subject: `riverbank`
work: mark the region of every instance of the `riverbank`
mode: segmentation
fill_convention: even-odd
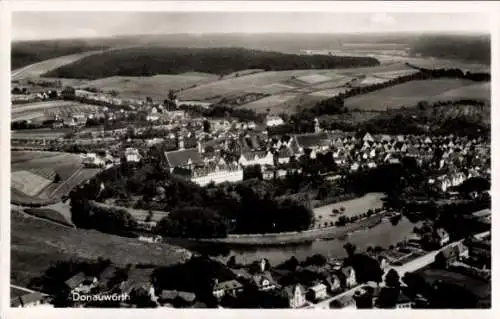
[[[297,232],[276,233],[258,234],[231,234],[224,238],[205,238],[201,239],[189,238],[184,238],[180,240],[195,243],[202,243],[221,244],[232,247],[239,246],[278,246],[310,243],[317,240],[330,240],[345,237],[354,232],[374,227],[381,223],[388,214],[387,211],[379,214],[360,220],[355,223],[342,226],[327,227],[319,229],[314,229]],[[178,241],[180,238],[172,238],[164,237],[164,240],[168,242],[173,241]]]

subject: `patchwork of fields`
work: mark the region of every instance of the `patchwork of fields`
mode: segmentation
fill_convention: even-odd
[[[147,95],[154,100],[163,101],[167,96],[169,90],[178,90],[187,89],[205,83],[211,82],[218,79],[217,75],[195,72],[176,75],[159,75],[148,77],[133,77],[117,76],[90,81],[84,84],[79,86],[80,88],[89,87],[94,87],[104,91],[117,91],[120,97],[134,99],[144,99]]]
[[[11,111],[11,121],[33,120],[42,121],[51,118],[56,114],[63,116],[69,116],[72,114],[83,112],[95,112],[100,108],[95,105],[83,104],[75,102],[57,100],[55,101],[38,102],[18,105],[13,105]]]
[[[51,203],[58,200],[69,193],[74,187],[82,183],[92,177],[100,171],[97,169],[89,169],[83,168],[82,160],[78,155],[63,153],[37,152],[20,152],[12,151],[11,162],[11,202],[18,204],[36,204]],[[55,182],[56,175],[60,178],[60,182]]]
[[[374,110],[384,110],[392,108],[399,108],[402,106],[413,106],[420,101],[427,100],[431,100],[434,98],[441,99],[440,95],[451,90],[458,92],[465,90],[472,90],[468,87],[477,85],[475,82],[466,80],[446,79],[413,81],[386,88],[378,91],[353,97],[346,99],[345,103],[346,107],[353,109]],[[484,97],[489,97],[489,93]]]

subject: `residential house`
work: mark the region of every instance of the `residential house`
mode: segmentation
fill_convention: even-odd
[[[272,127],[282,125],[284,124],[284,122],[282,118],[278,116],[267,116],[266,119],[266,126],[268,127]]]
[[[72,277],[65,281],[66,286],[70,289],[71,292],[85,293],[89,293],[93,288],[97,287],[98,283],[98,279],[95,277],[90,276],[86,276],[83,272],[79,272],[81,273],[78,273]]]
[[[334,139],[330,136],[328,132],[320,132],[318,133],[311,133],[296,135],[294,136],[294,140],[297,150],[295,153],[305,154],[303,153],[308,149],[314,151],[314,153],[319,152],[323,152],[329,149]]]
[[[148,114],[146,118],[147,121],[152,122],[159,121],[160,117],[161,116],[157,113],[150,113],[152,114]]]
[[[367,132],[364,136],[363,135],[362,141],[367,142],[374,142],[374,139],[371,134]]]
[[[305,291],[303,286],[299,284],[285,286],[284,291],[288,302],[288,306],[291,308],[300,308],[306,305],[306,296]]]
[[[441,247],[444,246],[449,243],[450,239],[449,234],[442,228],[438,228],[436,231],[436,236],[439,240],[439,242]]]
[[[228,295],[235,297],[236,296],[243,290],[243,285],[238,281],[233,279],[233,280],[224,281],[219,283],[216,279],[213,289],[213,294],[216,298],[221,299],[223,296]]]
[[[344,284],[346,288],[351,288],[357,285],[354,268],[350,266],[345,267],[341,268],[340,272],[341,272],[344,278]]]
[[[42,306],[43,305],[47,305],[46,299],[45,298],[41,293],[37,292],[31,292],[33,293],[28,293],[11,299],[11,307],[21,307],[25,308]]]
[[[138,149],[134,148],[126,148],[125,153],[125,158],[127,162],[138,162],[141,160],[141,156]]]
[[[328,294],[327,293],[327,286],[321,283],[319,283],[309,288],[309,293],[311,300],[317,301],[320,300],[327,298]]]
[[[249,151],[251,152],[246,152],[242,153],[238,161],[242,166],[261,165],[261,167],[270,166],[274,166],[274,158],[273,154],[269,151]]]
[[[252,277],[252,283],[258,290],[265,291],[276,289],[278,286],[276,282],[274,280],[270,272],[268,271],[264,271],[263,273],[255,274]]]
[[[447,266],[457,261],[463,260],[469,257],[469,250],[467,246],[465,246],[462,242],[458,243],[458,244],[447,247],[445,249],[441,250],[440,254],[444,259],[445,265]]]
[[[188,307],[193,305],[196,300],[196,296],[194,293],[182,291],[170,290],[162,290],[157,299],[157,301],[160,305],[169,307],[174,304],[178,306],[184,307]]]
[[[152,273],[154,269],[149,269],[133,268],[128,271],[128,276],[126,281],[122,282],[119,286],[121,292],[130,295],[134,291],[142,290],[146,292],[150,298],[152,302],[157,302],[157,297],[155,293],[155,289],[151,281]]]
[[[293,150],[289,147],[285,146],[283,147],[282,147],[278,150],[276,155],[277,159],[277,162],[280,164],[287,164],[291,161],[290,160],[294,155]]]
[[[327,290],[331,293],[335,293],[342,289],[342,283],[340,277],[336,274],[333,273],[326,277],[323,282],[327,287]]]
[[[82,161],[84,166],[87,167],[93,167],[91,168],[99,167],[101,168],[105,166],[106,162],[104,157],[100,156],[95,153],[89,153],[85,154]]]

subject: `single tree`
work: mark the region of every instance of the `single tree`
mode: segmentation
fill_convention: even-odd
[[[353,256],[355,252],[357,247],[351,243],[349,242],[343,246],[348,256],[351,257]]]
[[[397,288],[400,287],[400,278],[398,273],[394,269],[390,269],[386,275],[385,280],[386,286],[391,287]]]

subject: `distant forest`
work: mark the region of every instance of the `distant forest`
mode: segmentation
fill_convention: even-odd
[[[105,49],[107,46],[97,43],[90,43],[84,40],[51,40],[49,41],[46,40],[42,41],[34,41],[13,43],[11,53],[11,68],[14,70],[35,63],[45,60],[67,55],[75,54],[95,50]]]
[[[410,45],[412,55],[413,54],[420,54],[425,57],[430,57],[450,59],[457,59],[470,62],[475,62],[479,63],[490,64],[491,60],[490,43],[490,36],[488,35],[481,36],[449,35],[427,35],[419,38]]]
[[[329,69],[374,66],[381,64],[377,59],[369,57],[333,56],[319,55],[306,55],[288,54],[269,51],[262,51],[239,48],[190,48],[140,47],[117,50],[87,57],[49,72],[45,76],[52,77],[96,79],[113,76],[151,76],[159,74],[181,74],[187,72],[201,72],[222,75],[248,69],[263,69],[267,71],[275,71],[299,69]]]
[[[490,60],[490,37],[486,35],[463,35],[429,34],[420,35],[399,33],[395,34],[274,34],[206,34],[201,36],[185,34],[157,35],[125,36],[109,38],[58,40],[28,41],[12,43],[11,67],[14,69],[55,57],[98,49],[137,46],[155,48],[165,47],[206,48],[243,48],[266,51],[274,51],[293,54],[297,54],[306,50],[321,50],[342,49],[342,43],[357,43],[376,44],[383,48],[385,44],[397,44],[410,49],[411,53],[429,57],[461,60],[489,64]]]

